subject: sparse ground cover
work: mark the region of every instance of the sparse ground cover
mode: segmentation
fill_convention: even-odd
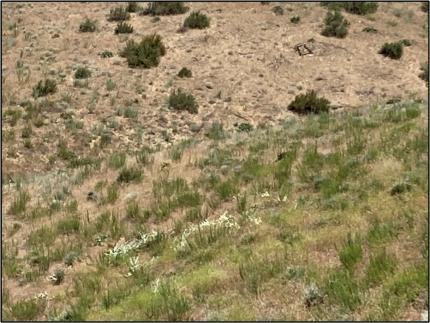
[[[3,23],[2,172],[2,226],[3,320],[419,320],[428,308],[428,112],[427,13],[421,3],[294,4],[224,3],[165,3],[61,4],[71,13],[66,19],[55,19],[54,4],[2,4]],[[293,45],[305,41],[313,55],[299,56]],[[250,40],[236,44],[237,36]],[[63,29],[65,21],[74,28]]]

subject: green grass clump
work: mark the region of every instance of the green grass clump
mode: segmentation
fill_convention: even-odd
[[[19,215],[25,212],[27,204],[30,199],[30,196],[28,192],[24,191],[19,191],[17,197],[13,200],[11,205],[10,208],[10,213],[13,215]]]
[[[327,296],[330,303],[340,305],[346,309],[350,311],[354,311],[358,306],[362,304],[362,296],[359,284],[354,280],[353,274],[348,271],[341,270],[343,271],[335,271],[331,273],[326,283],[325,290]]]
[[[122,21],[118,23],[115,29],[115,34],[130,33],[134,32],[133,31],[133,26],[123,21]]]
[[[42,81],[39,81],[37,85],[33,88],[33,90],[32,94],[34,98],[38,98],[41,97],[49,95],[47,94],[52,94],[56,92],[57,88],[55,80],[50,79],[46,79]]]
[[[159,16],[168,15],[175,15],[182,14],[188,11],[189,8],[185,6],[183,2],[167,2],[162,1],[164,2],[153,2],[149,3],[147,8],[142,11],[142,14],[145,15]]]
[[[30,321],[40,319],[39,315],[42,314],[46,306],[46,302],[42,300],[34,299],[24,300],[18,301],[10,306],[10,313],[13,319],[13,320],[24,321]]]
[[[172,91],[168,99],[168,104],[170,108],[180,111],[187,111],[190,113],[194,114],[198,113],[198,105],[193,95],[189,93],[187,93],[180,89],[179,89]]]
[[[161,38],[162,37],[156,34],[146,36],[142,39],[140,43],[136,43],[133,39],[127,42],[126,46],[121,53],[121,56],[127,58],[128,66],[133,68],[137,67],[148,68],[158,66],[160,61],[160,57],[166,55],[166,50]]]
[[[74,216],[60,220],[57,224],[57,232],[61,233],[62,234],[71,234],[79,232],[80,226],[80,220],[77,216]]]
[[[79,29],[80,32],[92,32],[96,31],[96,22],[95,20],[91,20],[87,18],[87,19],[80,24]]]
[[[177,73],[178,77],[183,78],[188,78],[192,77],[192,72],[188,68],[184,67]]]
[[[376,33],[378,32],[377,29],[376,29],[373,27],[366,27],[361,31],[369,33]]]
[[[384,55],[382,56],[388,57],[392,59],[399,59],[402,57],[403,53],[403,43],[401,42],[397,42],[393,43],[385,43],[378,53]]]
[[[119,6],[121,7],[118,7],[111,9],[108,17],[108,21],[124,21],[130,19],[130,15],[126,8],[122,7],[124,6]]]
[[[331,11],[327,12],[327,14],[324,22],[325,26],[321,33],[323,36],[341,38],[345,38],[348,32],[348,30],[349,22],[344,18],[340,12],[340,11],[337,10],[333,12]]]
[[[109,58],[113,57],[113,53],[112,52],[108,50],[105,50],[99,53],[100,58],[101,57],[104,58]]]
[[[206,15],[201,13],[198,11],[196,12],[192,12],[185,20],[183,25],[185,28],[196,29],[203,29],[208,28],[210,24],[210,20],[209,19]]]
[[[76,71],[74,76],[75,76],[76,79],[85,79],[90,77],[91,76],[91,72],[88,68],[84,67],[79,67]]]
[[[128,2],[126,9],[128,10],[126,11],[130,13],[134,13],[138,12],[140,8],[137,2]]]
[[[117,178],[118,183],[122,183],[139,182],[142,178],[142,171],[138,168],[133,167],[129,168],[125,167],[120,172]]]
[[[395,257],[388,254],[384,250],[370,258],[370,261],[366,271],[366,280],[367,284],[373,286],[381,283],[387,276],[392,274],[396,268],[396,261]]]
[[[108,162],[109,167],[113,168],[114,169],[118,169],[124,166],[126,161],[127,156],[126,154],[122,152],[118,153],[115,153],[110,156]]]
[[[312,113],[316,114],[324,112],[328,112],[330,108],[330,102],[326,99],[317,97],[317,94],[313,89],[305,94],[301,94],[295,97],[294,101],[289,104],[288,109],[299,114],[307,114]]]
[[[357,240],[359,239],[353,239],[349,234],[347,240],[347,241],[344,247],[343,248],[339,253],[339,258],[344,267],[349,270],[352,270],[357,263],[361,260],[363,252],[362,250],[361,243]]]

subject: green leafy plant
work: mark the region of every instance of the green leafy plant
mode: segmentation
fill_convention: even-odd
[[[310,90],[305,94],[301,94],[295,97],[294,101],[289,104],[288,109],[299,114],[303,114],[314,113],[316,114],[324,112],[328,112],[330,108],[330,103],[327,99],[323,98],[319,98],[314,90]]]
[[[121,56],[126,58],[128,63],[129,67],[136,67],[149,68],[154,67],[158,65],[160,61],[160,57],[165,55],[166,51],[165,47],[160,36],[156,34],[152,34],[143,38],[140,43],[137,43],[132,40],[128,41],[125,48],[121,53]]]
[[[324,22],[325,26],[321,34],[328,37],[345,38],[348,32],[348,30],[349,22],[344,18],[340,12],[341,11],[336,10],[336,11],[328,11]]]
[[[87,19],[80,24],[79,29],[80,32],[92,32],[96,31],[96,22],[95,20],[91,20],[87,18]]]
[[[188,7],[185,6],[183,2],[170,2],[165,1],[161,2],[152,2],[148,4],[148,7],[143,10],[142,13],[144,15],[160,16],[165,15],[173,15],[182,14],[188,11]]]
[[[171,92],[171,93],[168,100],[169,107],[179,111],[187,111],[190,113],[194,114],[198,113],[198,106],[195,99],[193,95],[185,92],[180,89]]]
[[[113,53],[112,52],[108,50],[105,50],[99,53],[100,58],[101,57],[104,58],[108,58],[113,57]]]
[[[185,20],[183,25],[185,28],[198,29],[203,29],[208,28],[210,24],[210,20],[209,19],[206,15],[201,13],[198,11],[196,12],[192,12]]]
[[[403,43],[399,42],[394,42],[396,43],[385,43],[378,53],[384,55],[382,56],[388,57],[392,59],[399,59],[402,57],[403,53]]]
[[[128,33],[132,33],[133,31],[133,26],[123,21],[122,21],[118,23],[115,29],[115,34]]]
[[[56,92],[57,88],[55,80],[50,79],[46,79],[42,81],[39,81],[37,85],[33,88],[33,92],[32,94],[34,98],[43,97]]]
[[[138,182],[141,180],[142,176],[142,171],[138,168],[133,167],[129,168],[125,167],[120,172],[116,180],[120,183]]]

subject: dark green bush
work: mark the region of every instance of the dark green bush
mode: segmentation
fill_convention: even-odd
[[[173,15],[182,14],[188,11],[188,7],[184,6],[184,3],[180,2],[169,2],[165,1],[167,2],[153,2],[149,3],[147,8],[142,11],[143,16],[144,15],[150,15],[154,16],[161,15]]]
[[[121,6],[119,7],[118,7],[111,9],[108,17],[108,21],[124,21],[130,19],[130,15],[127,10],[127,9]]]
[[[80,24],[79,29],[80,32],[94,32],[96,29],[96,21],[91,20],[87,18],[85,21]]]
[[[253,128],[252,124],[246,123],[240,123],[238,126],[238,131],[243,132],[249,132],[253,130]]]
[[[190,113],[194,114],[198,113],[198,106],[193,95],[189,93],[184,92],[180,89],[177,90],[172,92],[169,97],[168,101],[169,107],[173,108],[173,109],[181,111],[185,110],[189,112]]]
[[[379,54],[381,54],[386,57],[390,57],[392,59],[400,59],[403,54],[403,46],[402,42],[396,42],[394,43],[385,43],[381,49],[380,48]]]
[[[33,88],[33,92],[32,94],[34,98],[45,96],[49,94],[55,93],[57,89],[55,80],[50,79],[46,79],[43,81],[39,81],[37,85]]]
[[[126,9],[127,9],[127,12],[132,13],[134,13],[138,11],[139,10],[139,6],[137,2],[128,2]]]
[[[399,183],[392,187],[391,191],[390,189],[390,194],[394,196],[395,195],[403,194],[403,193],[411,191],[412,187],[412,185],[408,183]]]
[[[378,5],[376,2],[366,2],[352,1],[350,2],[343,2],[342,5],[345,10],[346,11],[350,13],[360,15],[364,15],[374,13],[377,11]]]
[[[366,27],[361,31],[369,33],[377,33],[377,29],[376,29],[372,27]]]
[[[76,70],[75,74],[75,78],[78,79],[85,79],[91,76],[91,72],[88,68],[84,67],[80,67]]]
[[[348,30],[349,22],[344,18],[340,12],[340,11],[337,10],[333,12],[329,11],[326,16],[325,21],[325,27],[322,32],[322,35],[329,37],[333,37],[342,38],[346,37]]]
[[[126,33],[132,33],[133,31],[133,26],[127,23],[122,21],[123,22],[118,23],[116,28],[115,29],[115,34]]]
[[[298,16],[294,16],[290,19],[290,23],[291,22],[295,24],[296,24],[300,22],[300,17]]]
[[[142,176],[142,172],[140,169],[131,167],[133,168],[123,168],[120,172],[117,178],[117,181],[120,183],[139,182],[141,180]]]
[[[429,74],[428,69],[428,62],[424,64],[421,67],[422,73],[418,76],[425,81],[426,81],[428,87],[428,78]]]
[[[276,13],[274,14],[277,15],[283,15],[284,13],[284,11],[282,7],[280,6],[276,6],[272,8],[272,12]]]
[[[145,36],[140,43],[137,43],[132,40],[128,41],[125,48],[120,55],[126,58],[128,63],[129,67],[135,67],[150,68],[158,65],[160,61],[160,57],[165,55],[166,51],[165,46],[163,45],[161,37],[156,34],[152,34],[154,35]]]
[[[412,41],[408,39],[403,39],[399,41],[403,46],[407,47],[412,46]]]
[[[330,108],[330,103],[327,99],[323,98],[318,98],[316,93],[313,89],[305,94],[301,94],[295,97],[294,101],[289,104],[288,109],[294,112],[301,114],[315,113],[328,112]]]
[[[198,12],[192,12],[185,20],[183,25],[185,28],[198,29],[203,29],[209,27],[210,22],[208,17],[204,14],[201,13],[197,11]]]
[[[183,78],[188,78],[192,77],[192,72],[188,68],[184,67],[178,72],[178,77]]]

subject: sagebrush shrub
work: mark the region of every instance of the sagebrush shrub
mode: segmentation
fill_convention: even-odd
[[[94,32],[96,29],[96,21],[92,20],[91,20],[87,18],[85,21],[80,24],[79,29],[80,32]]]
[[[185,20],[183,25],[185,28],[198,29],[203,29],[209,27],[210,23],[209,19],[206,15],[201,13],[198,11],[196,12],[192,12]]]
[[[192,94],[184,92],[180,89],[172,91],[172,92],[169,97],[168,101],[169,107],[170,107],[176,110],[183,111],[185,110],[193,114],[198,113],[198,106],[194,97]]]
[[[183,78],[188,78],[192,77],[192,72],[188,68],[184,67],[178,72],[178,77]]]
[[[132,33],[133,31],[133,26],[123,21],[119,23],[118,23],[115,29],[115,34],[126,33]]]
[[[130,167],[132,168],[123,168],[120,172],[117,178],[118,183],[123,183],[138,182],[141,180],[142,176],[142,171],[138,168]]]
[[[34,98],[36,98],[48,95],[56,92],[57,88],[55,80],[50,79],[46,79],[42,81],[39,81],[37,85],[33,88],[33,92],[32,94]]]
[[[288,109],[294,112],[301,114],[315,113],[328,112],[330,108],[330,103],[327,99],[323,98],[319,98],[314,90],[310,90],[305,94],[301,94],[295,97],[294,101],[289,104]]]
[[[75,78],[78,79],[85,79],[91,76],[91,72],[88,68],[84,67],[80,67],[76,70],[75,74]]]
[[[124,21],[130,19],[130,15],[126,8],[122,7],[124,6],[119,6],[121,7],[118,7],[111,9],[108,17],[108,21]]]
[[[165,47],[160,36],[156,34],[152,34],[143,38],[140,43],[137,43],[133,40],[128,41],[124,49],[120,55],[126,58],[128,63],[129,67],[135,67],[150,68],[158,65],[160,61],[160,57],[165,55],[166,51]]]
[[[329,37],[333,37],[342,38],[346,37],[348,30],[349,22],[344,18],[340,12],[340,11],[337,10],[333,12],[329,11],[326,16],[325,21],[325,27],[322,32],[322,35]]]
[[[392,59],[399,59],[402,57],[403,53],[403,43],[401,42],[397,42],[393,43],[385,43],[381,49],[380,48],[379,54],[381,54],[386,57],[388,57]]]
[[[180,2],[169,2],[165,1],[167,2],[153,2],[149,3],[147,8],[142,11],[143,16],[144,15],[150,15],[154,16],[161,15],[173,15],[182,14],[188,11],[188,7],[184,6],[184,3]]]

